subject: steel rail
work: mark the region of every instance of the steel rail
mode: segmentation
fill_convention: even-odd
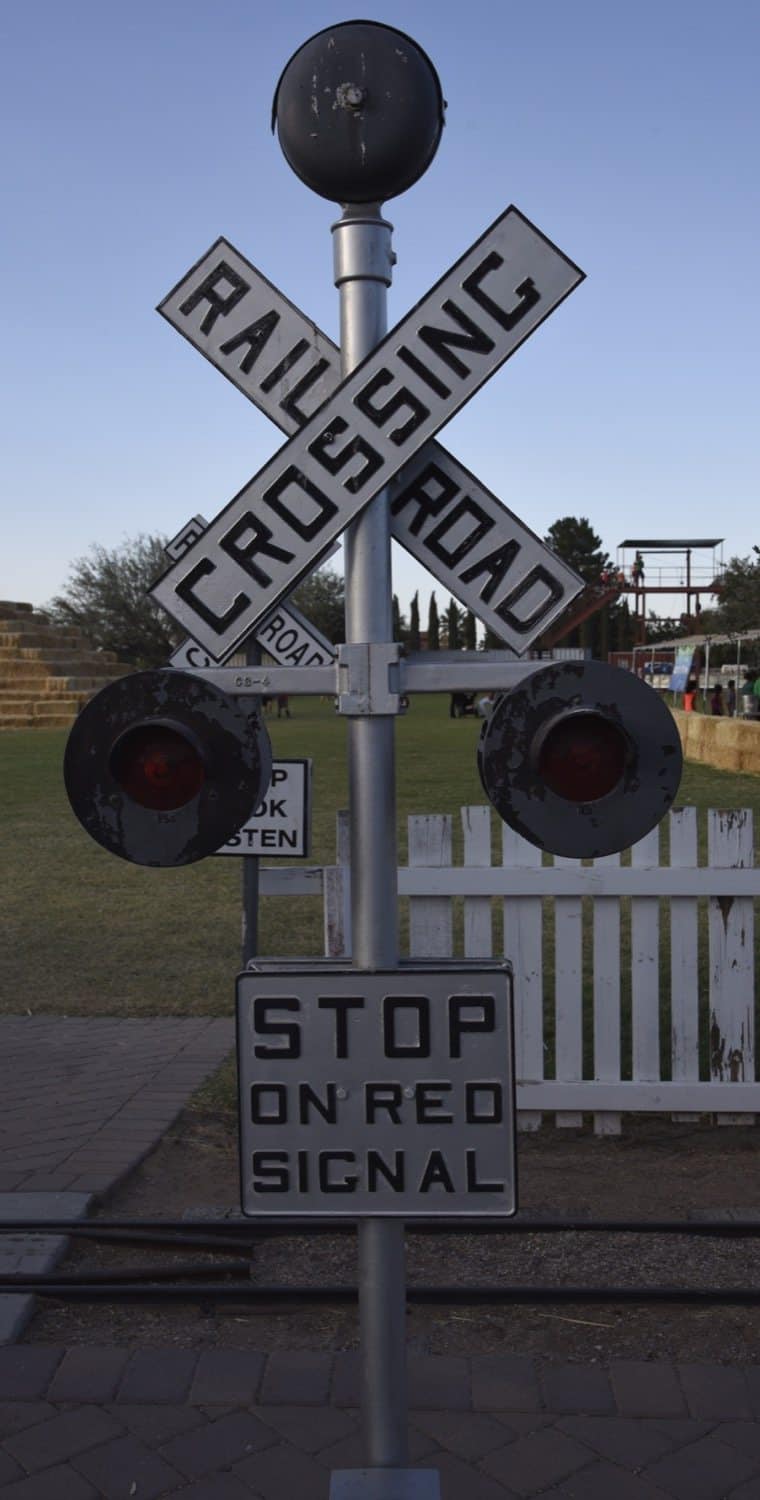
[[[104,1282],[65,1280],[50,1275],[28,1276],[18,1274],[0,1277],[0,1291],[79,1301],[249,1302],[254,1303],[354,1303],[358,1301],[358,1288],[354,1285],[329,1285],[322,1287],[275,1285],[256,1287],[249,1282],[184,1285],[176,1283]],[[722,1288],[578,1286],[439,1286],[417,1285],[407,1287],[408,1301],[424,1304],[457,1305],[596,1302],[603,1303],[676,1303],[702,1305],[748,1305],[760,1303],[760,1288]]]
[[[89,1222],[24,1218],[0,1222],[0,1234],[34,1233],[129,1242],[188,1246],[240,1252],[240,1239],[249,1240],[356,1233],[356,1222],[352,1220],[298,1219],[268,1220],[266,1224],[257,1224],[252,1220],[194,1221],[189,1225],[183,1220],[107,1220]],[[723,1237],[760,1237],[760,1218],[686,1220],[662,1219],[555,1218],[492,1220],[462,1216],[455,1219],[405,1220],[405,1233],[410,1234],[463,1234],[474,1235],[503,1234],[594,1233],[681,1234]]]

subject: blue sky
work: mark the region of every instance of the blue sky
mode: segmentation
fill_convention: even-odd
[[[753,0],[664,0],[507,3],[389,2],[357,13],[407,30],[431,55],[448,101],[447,124],[437,158],[422,181],[387,207],[398,258],[388,315],[394,324],[512,201],[587,272],[587,280],[445,429],[445,444],[539,534],[564,514],[587,515],[610,552],[629,535],[725,536],[725,555],[746,554],[760,538],[758,513],[759,177],[760,6]],[[155,305],[221,233],[336,339],[339,309],[332,278],[330,225],[338,212],[295,179],[268,128],[273,88],[290,54],[315,31],[356,15],[333,4],[242,0],[27,0],[4,8],[0,22],[0,105],[6,228],[3,232],[3,540],[0,597],[44,602],[64,585],[70,563],[97,541],[110,547],[140,532],[174,533],[197,511],[212,518],[282,441],[269,422],[154,312]],[[393,577],[404,608],[417,587],[425,604],[434,581],[400,552]]]

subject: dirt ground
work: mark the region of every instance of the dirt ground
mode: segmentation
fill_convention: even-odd
[[[728,1210],[760,1218],[760,1137],[755,1127],[680,1124],[656,1117],[625,1124],[622,1137],[595,1138],[591,1131],[545,1129],[518,1137],[520,1215],[669,1219]],[[463,1355],[486,1352],[518,1352],[551,1359],[605,1362],[613,1358],[760,1363],[760,1303],[756,1306],[541,1302],[532,1304],[458,1306],[408,1305],[408,1342],[414,1351]],[[760,1237],[707,1239],[693,1236],[569,1232],[558,1234],[407,1236],[408,1283],[513,1285],[759,1287]],[[358,1345],[358,1317],[355,1305],[247,1305],[241,1301],[229,1304],[181,1305],[42,1303],[25,1336],[31,1342],[203,1347],[348,1349]],[[189,1211],[239,1211],[239,1188],[236,1131],[227,1118],[186,1112],[132,1176],[99,1207],[101,1217],[181,1218]],[[253,1284],[356,1283],[355,1235],[303,1235],[247,1242]],[[169,1265],[201,1259],[206,1252],[94,1245],[75,1242],[65,1263],[66,1271]]]

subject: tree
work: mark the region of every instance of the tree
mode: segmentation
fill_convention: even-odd
[[[472,611],[468,610],[465,615],[462,630],[462,641],[463,645],[466,650],[475,650],[477,646],[476,621],[475,616]]]
[[[481,649],[485,651],[504,651],[505,647],[505,643],[490,627],[486,627],[484,636],[481,645]]]
[[[114,652],[122,660],[140,668],[164,666],[181,638],[181,632],[167,614],[148,597],[147,591],[169,564],[164,549],[166,538],[141,534],[112,549],[94,543],[88,555],[78,559],[71,565],[68,579],[61,594],[54,597],[44,610],[55,623],[81,630],[93,647]]]
[[[717,605],[714,611],[710,611],[710,619],[715,619],[717,631],[728,633],[744,631],[760,628],[760,549],[753,547],[756,559],[748,556],[731,558],[720,578],[716,587]]]
[[[446,625],[447,645],[449,650],[458,650],[462,647],[461,631],[462,615],[455,601],[451,598],[446,614]]]
[[[414,593],[410,606],[409,647],[410,651],[419,651],[421,646],[418,591]]]
[[[345,641],[345,586],[343,577],[330,568],[324,567],[318,569],[303,580],[292,595],[292,603],[333,643]]]
[[[606,570],[613,571],[612,560],[602,548],[601,539],[595,532],[587,518],[566,517],[556,520],[549,529],[545,539],[555,552],[574,569],[592,589],[600,584],[602,573]],[[563,644],[586,646],[597,656],[606,657],[614,618],[614,610],[606,605],[562,638]]]
[[[427,645],[428,650],[440,650],[440,623],[435,594],[434,590],[431,595],[428,614]]]
[[[393,592],[392,599],[392,639],[395,641],[401,641],[401,616],[399,600],[397,595]]]
[[[601,539],[594,531],[587,519],[568,516],[557,520],[549,529],[545,539],[555,552],[575,570],[588,583],[598,583],[603,570],[612,568],[612,560],[601,546]]]

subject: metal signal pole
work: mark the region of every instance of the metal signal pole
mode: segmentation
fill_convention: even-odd
[[[394,968],[398,961],[395,741],[393,716],[370,716],[348,719],[348,745],[351,849],[353,962],[360,969]],[[370,1466],[406,1468],[408,1459],[405,1342],[404,1222],[378,1218],[359,1220],[359,1292],[366,1456]],[[391,225],[382,218],[379,205],[365,205],[361,210],[348,207],[333,227],[335,284],[339,288],[342,374],[349,374],[386,334],[386,305],[392,270]],[[350,528],[346,537],[346,643],[373,643],[392,641],[392,596],[388,495],[382,491]]]
[[[342,206],[342,216],[333,226],[334,276],[340,299],[342,375],[347,376],[370,354],[386,333],[386,302],[392,267],[391,226],[381,215],[381,204],[410,187],[430,165],[441,137],[444,105],[438,77],[429,59],[408,35],[374,22],[356,21],[328,28],[305,43],[287,64],[276,89],[273,110],[281,148],[293,170],[313,191]],[[349,527],[346,536],[346,647],[365,660],[367,691],[342,709],[347,712],[351,849],[353,961],[357,971],[398,969],[397,869],[394,717],[399,705],[380,684],[382,647],[391,647],[393,636],[388,493],[382,490]],[[404,1224],[395,1218],[368,1216],[359,1219],[359,1293],[366,1469],[335,1473],[330,1487],[332,1500],[371,1496],[373,1500],[436,1500],[440,1493],[438,1474],[408,1469],[406,1366]],[[353,461],[350,452],[338,461],[344,441],[336,431],[336,464]]]

